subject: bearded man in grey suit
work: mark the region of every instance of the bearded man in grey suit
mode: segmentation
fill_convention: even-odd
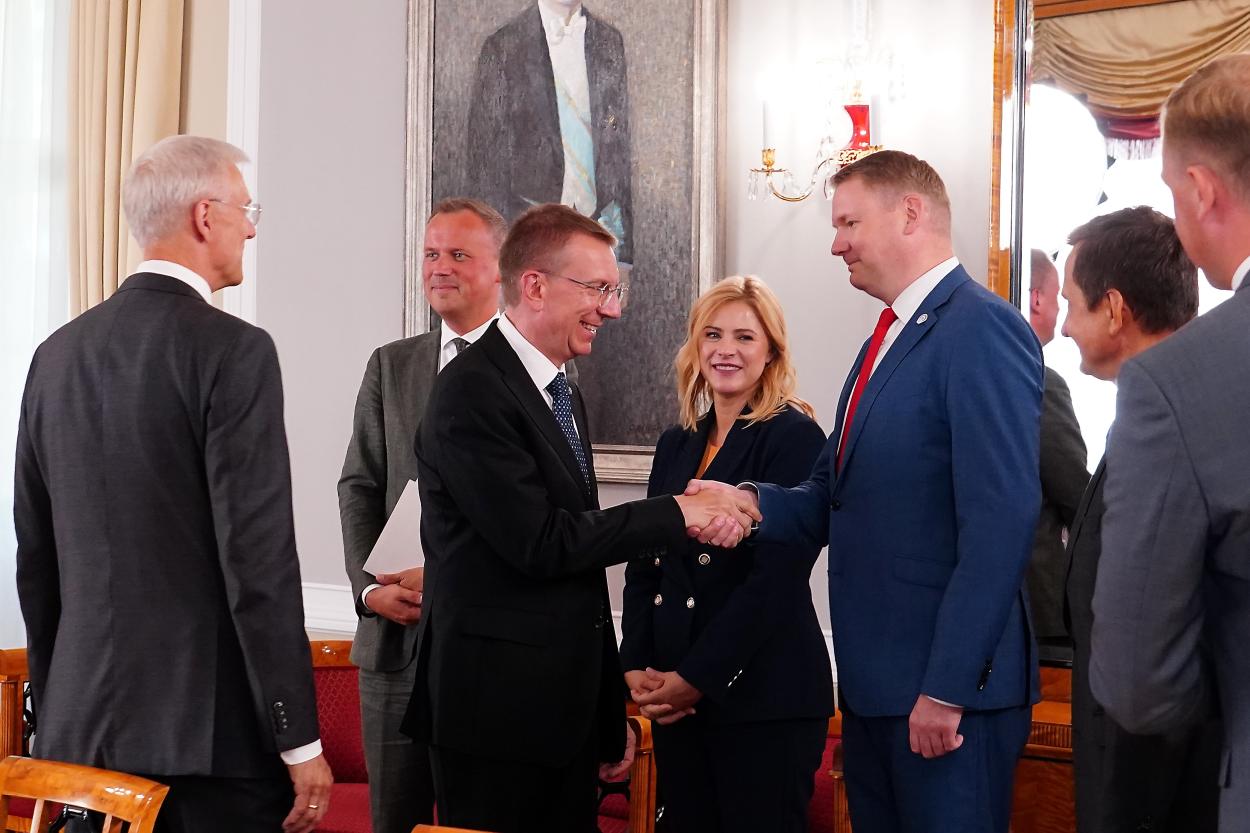
[[[136,160],[121,189],[125,214],[145,259],[112,296],[54,332],[38,349],[29,370],[17,442],[14,513],[17,536],[17,587],[27,630],[31,687],[38,724],[34,753],[39,757],[143,774],[171,786],[155,826],[158,833],[311,832],[326,814],[332,777],[321,751],[311,662],[304,626],[279,363],[268,333],[212,306],[211,291],[241,283],[244,242],[255,236],[260,214],[239,171],[243,151],[214,139],[176,135],[157,143]]]
[[[448,199],[437,204],[425,228],[422,273],[425,298],[442,320],[437,330],[376,348],[368,362],[357,400],[352,434],[338,487],[346,566],[356,603],[358,624],[351,657],[359,669],[363,740],[369,777],[373,826],[375,833],[407,833],[418,823],[432,823],[434,795],[427,749],[398,731],[412,691],[417,627],[421,609],[421,568],[411,571],[404,581],[381,585],[363,566],[408,482],[417,478],[414,440],[436,374],[485,331],[498,312],[500,272],[497,257],[508,227],[500,214],[485,203],[469,199]]]
[[[1213,60],[1180,85],[1170,96],[1163,112],[1163,178],[1174,196],[1177,233],[1188,255],[1216,288],[1237,290],[1233,297],[1120,368],[1116,423],[1108,442],[1103,549],[1093,603],[1091,681],[1093,694],[1117,722],[1133,733],[1162,733],[1197,723],[1215,698],[1224,717],[1223,752],[1219,770],[1221,831],[1243,830],[1250,813],[1250,653],[1245,649],[1250,626],[1250,392],[1250,296],[1245,280],[1250,264],[1250,54],[1244,53]]]

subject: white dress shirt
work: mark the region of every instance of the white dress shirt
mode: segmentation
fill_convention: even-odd
[[[147,260],[140,263],[135,269],[134,273],[150,272],[174,278],[181,281],[196,290],[206,302],[211,303],[211,289],[207,281],[196,272],[180,264],[163,260]]]
[[[489,327],[491,323],[499,317],[498,312],[478,327],[461,335],[457,333],[449,327],[445,320],[441,322],[440,345],[438,364],[439,371],[445,368],[450,361],[458,355],[456,348],[452,342],[457,338],[463,339],[470,344],[474,344]]]
[[[559,372],[564,372],[564,365],[556,366],[516,328],[505,313],[499,317],[499,330],[517,355],[528,374],[549,408],[553,408],[553,400],[551,395],[546,389]]]
[[[1250,272],[1250,257],[1247,257],[1240,265],[1235,272],[1231,284],[1231,288],[1235,293]]]
[[[588,125],[591,119],[591,105],[586,63],[585,40],[586,18],[580,3],[567,23],[559,12],[548,7],[547,3],[539,0],[538,6],[549,50],[556,95],[565,98]],[[584,215],[591,216],[596,207],[597,197],[594,192],[587,192],[584,182],[575,175],[573,166],[566,151],[561,202],[572,207]]]
[[[196,272],[180,264],[163,260],[145,260],[137,266],[134,273],[146,272],[164,275],[181,281],[196,290],[206,302],[211,303],[211,289],[207,281]],[[323,751],[320,738],[312,743],[279,753],[283,763],[289,766],[307,762],[321,755]]]

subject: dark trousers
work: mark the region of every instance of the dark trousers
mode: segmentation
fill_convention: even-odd
[[[820,764],[827,735],[827,718],[723,725],[710,723],[697,713],[668,726],[653,725],[658,785],[658,804],[662,804],[665,829],[674,833],[807,833],[807,812],[814,788],[813,777]]]
[[[174,776],[144,775],[170,787],[169,792],[157,816],[154,833],[220,833],[225,830],[234,833],[279,833],[283,821],[290,812],[294,801],[294,791],[290,778],[283,774],[268,778],[223,778],[203,776]]]
[[[1031,709],[1024,707],[982,712],[964,712],[958,730],[965,740],[959,749],[930,760],[910,751],[908,717],[858,717],[843,698],[843,731],[844,771],[851,822],[855,833],[1008,833],[1015,768],[1031,729]]]
[[[437,746],[430,746],[430,752],[440,824],[499,833],[594,833],[597,821],[598,758],[596,741],[592,736],[568,764],[556,767],[487,758]],[[503,736],[499,741],[501,751],[505,751],[510,740]]]
[[[359,671],[359,684],[362,724],[362,739],[369,778],[370,800],[373,833],[409,833],[417,823],[433,823],[434,789],[428,747],[403,734],[400,729],[414,686],[416,662],[415,656],[406,668],[393,672]]]

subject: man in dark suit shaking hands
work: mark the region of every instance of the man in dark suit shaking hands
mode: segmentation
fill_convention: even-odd
[[[755,514],[744,495],[666,496],[599,510],[586,413],[563,373],[564,363],[591,351],[599,328],[620,315],[625,292],[612,251],[613,237],[598,224],[563,205],[543,205],[522,214],[510,231],[500,256],[505,314],[436,379],[416,443],[426,569],[415,686],[404,729],[430,745],[440,823],[504,833],[579,833],[594,828],[597,766],[607,761],[628,767],[621,670],[609,611],[605,566],[684,550],[686,531],[724,515],[733,518],[730,538],[739,539]]]
[[[148,775],[172,787],[156,825],[163,831],[312,831],[327,811],[331,774],[321,752],[310,656],[304,627],[279,364],[269,334],[213,307],[210,291],[241,283],[244,242],[255,235],[260,214],[237,167],[247,156],[224,141],[177,135],[154,145],[135,162],[123,185],[123,208],[146,259],[113,296],[59,329],[41,345],[32,362],[22,407],[16,458],[15,515],[19,596],[28,633],[31,684],[38,725],[34,750],[38,756]]]
[[[1043,375],[1039,342],[1017,310],[973,281],[952,254],[949,201],[942,180],[929,164],[906,153],[882,150],[843,169],[834,178],[832,253],[848,263],[851,284],[887,305],[844,384],[833,432],[808,481],[796,487],[757,486],[763,520],[757,541],[829,544],[830,612],[842,712],[849,810],[856,833],[1007,833],[1013,773],[1030,728],[1030,704],[1037,695],[1037,664],[1021,588],[1040,504],[1039,427]]]

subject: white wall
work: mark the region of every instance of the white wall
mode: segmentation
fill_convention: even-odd
[[[259,139],[256,198],[266,208],[257,239],[257,323],[274,335],[282,366],[292,467],[297,539],[305,582],[345,585],[336,486],[350,432],[354,400],[368,355],[378,345],[402,337],[403,263],[403,204],[406,1],[343,3],[338,0],[268,0],[262,5]]]
[[[297,534],[306,582],[344,585],[335,485],[350,427],[353,400],[365,361],[372,347],[401,336],[404,148],[405,0],[344,5],[333,0],[271,0],[263,5],[260,142],[257,198],[267,206],[259,243],[258,322],[275,336],[283,366],[294,479]],[[726,272],[755,273],[767,279],[784,302],[804,396],[816,406],[822,426],[831,430],[837,393],[862,340],[870,331],[880,305],[849,288],[845,268],[830,256],[829,204],[818,196],[798,205],[745,199],[746,170],[759,162],[760,73],[793,84],[821,58],[832,58],[845,43],[845,4],[819,0],[729,0]],[[992,56],[992,4],[955,0],[877,0],[875,27],[898,55],[908,56],[907,98],[874,107],[874,141],[928,158],[945,178],[953,201],[956,251],[975,277],[984,278],[988,238]],[[803,133],[799,114],[778,112],[779,159],[799,171],[812,164],[817,136]],[[606,486],[600,491],[605,506],[642,495],[641,487]],[[811,581],[818,610],[827,626],[823,557]],[[326,628],[332,615],[317,619],[317,603],[309,606],[315,625]],[[613,597],[619,605],[620,568],[612,572]],[[329,598],[323,587],[309,598]]]

